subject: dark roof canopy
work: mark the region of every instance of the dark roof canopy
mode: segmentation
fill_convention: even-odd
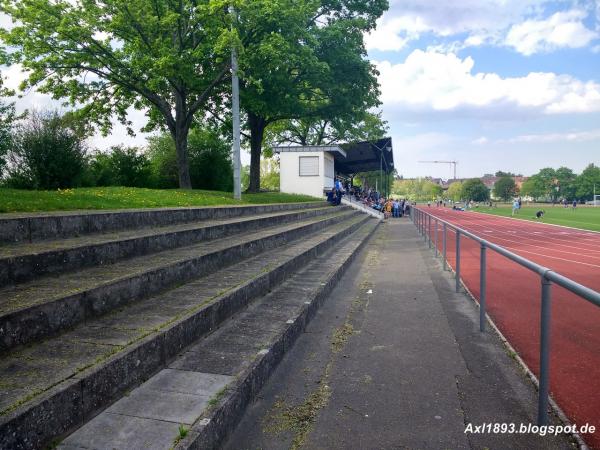
[[[392,138],[388,137],[375,141],[368,141],[348,144],[317,146],[290,146],[284,147],[280,146],[272,148],[275,153],[290,152],[313,152],[317,151],[330,152],[333,156],[335,160],[335,169],[336,173],[348,176],[352,176],[357,173],[383,170],[387,173],[393,172],[394,168]]]
[[[339,153],[334,153],[336,172],[346,175],[352,175],[361,172],[379,171],[381,167],[387,173],[393,171],[394,167],[392,141],[391,137],[382,139],[375,141],[369,141],[339,145],[346,153],[346,157]]]

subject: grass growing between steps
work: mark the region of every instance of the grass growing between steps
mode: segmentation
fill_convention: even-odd
[[[185,207],[278,203],[289,203],[315,201],[321,200],[310,196],[286,194],[275,192],[251,194],[243,194],[241,201],[233,200],[233,193],[216,191],[192,190],[170,190],[118,187],[98,187],[94,188],[81,188],[50,191],[34,191],[0,188],[0,213],[75,210],[129,209],[134,208]]]

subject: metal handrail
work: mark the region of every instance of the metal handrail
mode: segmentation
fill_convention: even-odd
[[[562,287],[595,305],[600,307],[600,293],[576,282],[550,269],[527,259],[455,225],[420,209],[411,207],[411,219],[431,249],[432,218],[435,226],[435,252],[436,258],[438,253],[437,249],[439,224],[443,225],[443,242],[442,246],[443,270],[447,268],[447,228],[453,229],[456,234],[455,258],[456,292],[460,292],[460,249],[461,235],[480,243],[480,297],[479,301],[480,313],[480,331],[485,332],[486,313],[487,263],[486,252],[490,249],[528,269],[538,274],[541,281],[540,354],[540,367],[538,405],[538,425],[548,425],[549,374],[551,298],[552,282]]]

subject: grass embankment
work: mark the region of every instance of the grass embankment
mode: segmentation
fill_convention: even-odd
[[[535,217],[535,213],[540,210],[544,210],[545,214],[543,218],[540,222],[566,226],[595,231],[600,231],[600,207],[582,206],[578,206],[574,211],[571,207],[567,208],[558,205],[554,206],[550,205],[538,205],[536,206],[525,206],[514,216],[516,218],[534,221],[538,221]],[[502,205],[493,208],[479,207],[473,211],[484,213],[510,217],[512,211],[511,207]]]
[[[192,190],[166,190],[118,187],[103,187],[99,188],[82,188],[51,191],[35,191],[8,189],[0,188],[0,213],[92,209],[117,209],[140,208],[175,207],[208,206],[244,204],[285,203],[314,201],[321,200],[309,196],[275,193],[242,194],[242,201],[233,200],[233,193],[214,191]]]

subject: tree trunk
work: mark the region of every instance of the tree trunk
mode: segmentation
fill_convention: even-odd
[[[189,167],[189,161],[187,144],[188,140],[189,128],[182,124],[177,123],[173,137],[176,146],[177,164],[178,169],[179,185],[180,189],[192,189]]]
[[[250,130],[251,156],[250,175],[249,185],[247,191],[253,193],[259,192],[260,188],[260,160],[265,129],[267,124],[265,119],[249,112],[248,117],[248,123]]]

